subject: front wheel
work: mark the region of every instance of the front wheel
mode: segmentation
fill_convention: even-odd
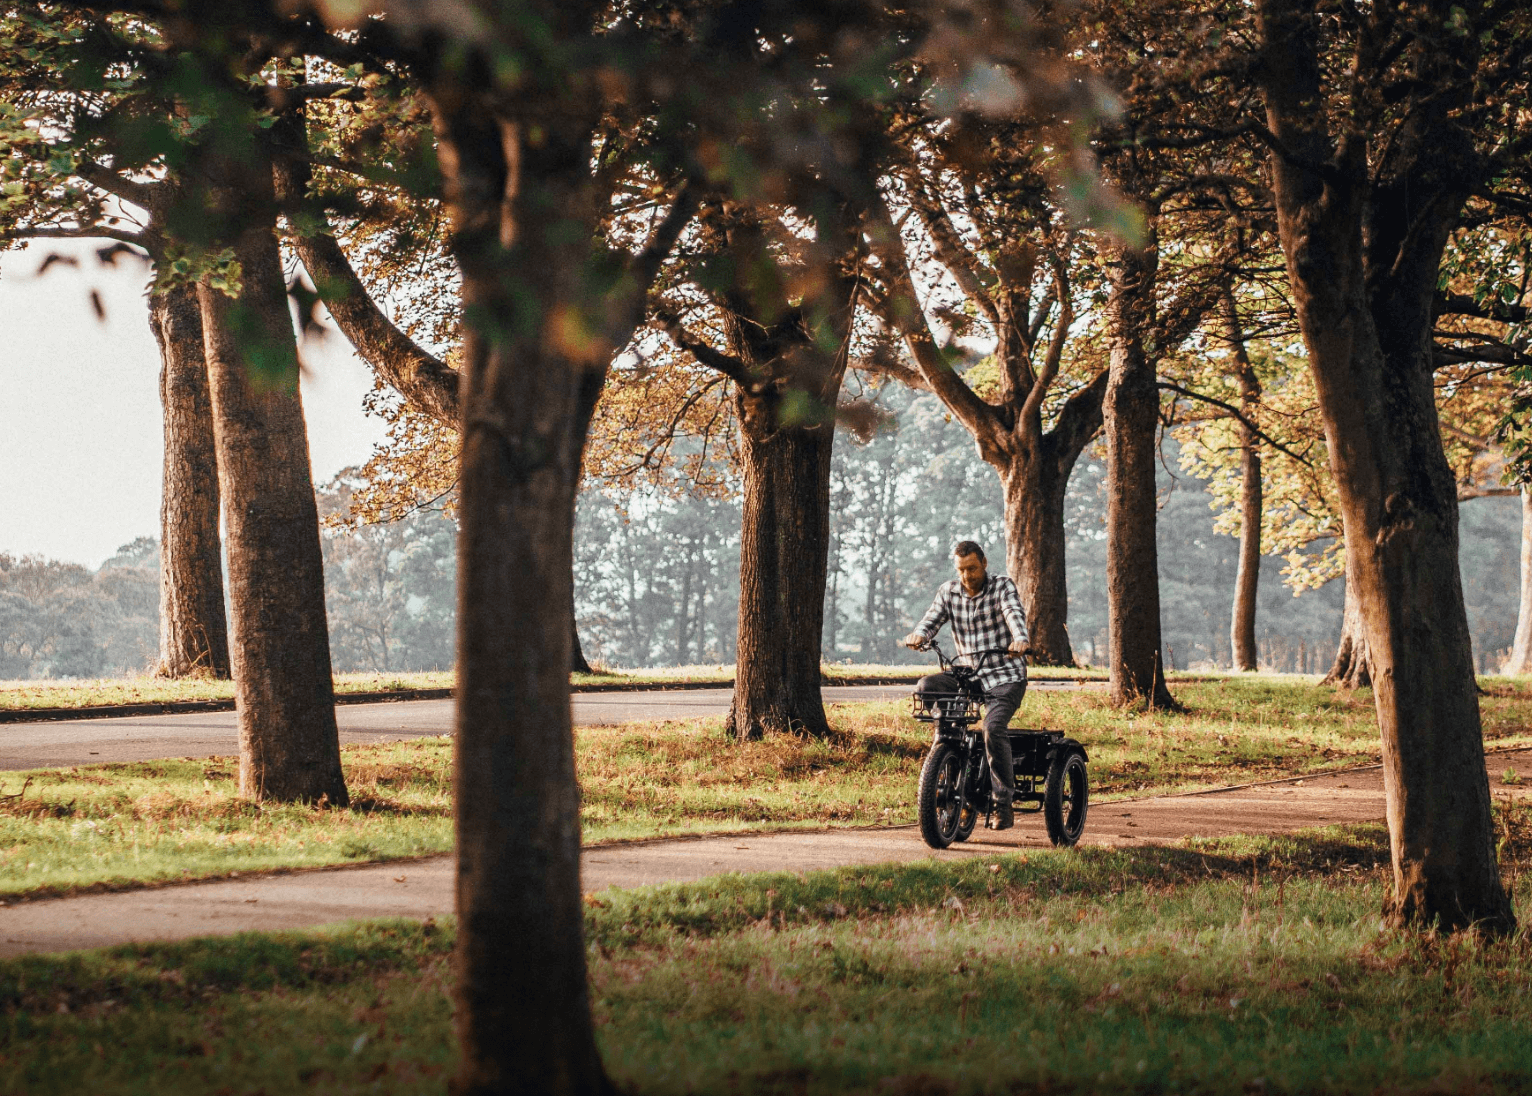
[[[922,837],[929,846],[936,849],[946,849],[958,838],[962,828],[964,812],[975,813],[962,800],[963,760],[961,755],[951,744],[939,741],[933,744],[924,762],[918,786],[917,811]],[[969,832],[973,828],[970,819]]]
[[[1043,811],[1046,829],[1051,842],[1056,846],[1073,846],[1078,842],[1084,830],[1088,806],[1088,782],[1085,760],[1078,752],[1069,751],[1053,759],[1046,778]]]

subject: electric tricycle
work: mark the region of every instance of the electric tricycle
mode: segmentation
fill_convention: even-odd
[[[930,847],[943,849],[969,838],[982,814],[988,820],[993,811],[991,786],[981,727],[986,697],[978,676],[990,657],[1011,657],[1005,650],[986,650],[949,659],[933,640],[928,646],[936,652],[942,671],[956,682],[957,690],[916,689],[911,702],[914,718],[934,725],[933,741],[921,770],[916,807],[922,836]],[[1015,787],[1013,806],[1018,813],[1041,811],[1049,838],[1054,845],[1074,846],[1084,831],[1089,799],[1086,749],[1078,742],[1057,731],[1011,729],[1009,733],[1012,749]]]

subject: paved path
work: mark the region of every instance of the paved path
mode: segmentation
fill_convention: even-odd
[[[0,956],[253,931],[301,928],[358,918],[394,916],[427,918],[452,912],[452,859],[441,856],[418,861],[165,887],[122,893],[20,903],[0,909]],[[1048,846],[1039,816],[1021,815],[1016,829],[1002,833],[978,831],[970,841],[937,854],[925,846],[914,828],[808,831],[671,840],[591,848],[582,855],[583,886],[588,892],[672,881],[686,881],[729,872],[796,871],[885,862],[983,857]],[[1125,847],[1168,844],[1188,837],[1259,833],[1277,834],[1317,825],[1381,820],[1384,813],[1381,773],[1375,768],[1310,779],[1192,795],[1096,803],[1090,810],[1084,844]],[[1532,749],[1490,757],[1491,786],[1495,795],[1532,795],[1529,782],[1508,788],[1498,777],[1511,767],[1532,783]]]
[[[178,757],[228,756],[238,753],[236,713],[219,712],[0,724],[0,771]],[[609,725],[644,720],[693,718],[727,713],[732,693],[730,687],[713,689],[575,693],[572,697],[573,718],[577,725]],[[373,743],[444,734],[452,729],[453,703],[452,699],[336,705],[341,743]],[[901,699],[909,695],[909,685],[887,686],[828,686],[822,691],[827,702]],[[1034,682],[1034,688],[1071,688],[1076,683]]]

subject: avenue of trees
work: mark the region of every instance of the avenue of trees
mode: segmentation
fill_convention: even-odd
[[[938,400],[992,471],[1006,561],[1026,595],[1042,662],[1076,659],[1082,637],[1069,623],[1069,474],[1099,444],[1104,645],[1113,702],[1171,708],[1164,623],[1178,577],[1161,559],[1163,433],[1212,481],[1224,528],[1242,537],[1223,631],[1236,662],[1251,663],[1264,552],[1283,550],[1293,576],[1346,573],[1340,676],[1374,685],[1395,877],[1390,913],[1401,924],[1509,930],[1515,919],[1496,861],[1461,558],[1459,498],[1494,490],[1497,453],[1515,459],[1526,357],[1532,13],[1504,0],[1349,6],[1298,0],[1022,8],[977,0],[900,9],[852,0],[641,5],[572,3],[327,5],[106,0],[0,6],[0,233],[8,240],[93,238],[151,264],[167,437],[159,608],[161,671],[232,674],[239,708],[243,794],[345,805],[331,694],[333,616],[356,624],[347,641],[387,651],[389,641],[324,593],[322,540],[299,393],[299,332],[320,302],[396,397],[398,450],[360,490],[359,511],[450,493],[456,526],[459,1093],[606,1090],[586,997],[568,672],[575,659],[575,510],[581,482],[670,476],[678,492],[739,501],[737,530],[703,521],[670,537],[673,566],[738,539],[735,734],[825,733],[818,656],[844,613],[837,554],[865,551],[871,621],[894,529],[835,527],[837,421],[875,440],[886,412],[858,386],[911,388]],[[401,597],[387,534],[366,534],[332,560],[373,604]],[[696,604],[683,570],[678,651]],[[865,467],[839,489],[876,498]],[[428,547],[415,561],[440,580],[440,554]]]

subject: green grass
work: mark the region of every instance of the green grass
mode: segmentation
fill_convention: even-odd
[[[134,704],[158,704],[197,701],[231,701],[235,695],[232,681],[207,678],[172,679],[144,676],[135,678],[0,681],[0,710],[27,709],[77,708]],[[338,694],[406,692],[414,690],[452,688],[455,676],[450,670],[412,673],[348,673],[335,675],[335,690]]]
[[[252,804],[236,797],[234,759],[84,766],[0,775],[0,819],[0,896],[41,895],[277,869],[384,860],[451,850],[450,738],[429,738],[385,745],[342,748],[353,804],[347,809]],[[833,738],[825,742],[780,735],[740,745],[725,736],[721,718],[576,728],[576,756],[582,787],[582,835],[589,844],[669,835],[805,828],[902,825],[914,822],[914,787],[931,732],[908,717],[903,702],[832,706]],[[1295,776],[1378,760],[1370,697],[1308,684],[1247,677],[1179,686],[1186,714],[1115,711],[1099,692],[1032,692],[1016,724],[1063,729],[1087,744],[1094,795],[1102,799]],[[1487,739],[1492,746],[1527,745],[1532,692],[1499,687],[1482,701]]]
[[[200,701],[231,701],[234,696],[233,682],[204,678],[169,679],[145,676],[128,678],[0,681],[0,710],[73,708]],[[571,674],[572,687],[607,686],[730,685],[734,675],[733,664],[681,666],[652,669],[617,669]],[[336,694],[408,692],[423,689],[451,689],[455,683],[455,673],[448,671],[382,673],[374,672],[335,674]],[[932,670],[926,666],[838,663],[822,664],[823,678],[830,683],[863,681],[869,678],[913,681]],[[1070,680],[1105,679],[1103,670],[1075,668],[1041,668],[1034,671],[1034,676]]]
[[[1388,853],[1379,827],[1364,827],[1154,849],[1049,851],[960,862],[924,862],[801,874],[738,876],[588,896],[586,925],[594,1015],[606,1066],[621,1090],[634,1093],[1323,1092],[1522,1092],[1532,1071],[1532,938],[1525,929],[1504,941],[1397,934],[1379,925]],[[448,988],[452,924],[384,922],[313,932],[237,937],[0,961],[0,1093],[442,1093],[453,1065]],[[1532,818],[1524,808],[1506,823],[1505,863],[1514,874],[1527,867]],[[1532,892],[1524,875],[1517,891],[1523,909]]]
[[[0,801],[0,897],[61,895],[82,890],[218,877],[245,872],[395,859],[447,851],[453,846],[447,740],[430,739],[419,742],[343,748],[352,807],[340,810],[303,805],[257,804],[237,797],[234,759],[180,760],[98,765],[3,775],[3,792],[17,797]]]

